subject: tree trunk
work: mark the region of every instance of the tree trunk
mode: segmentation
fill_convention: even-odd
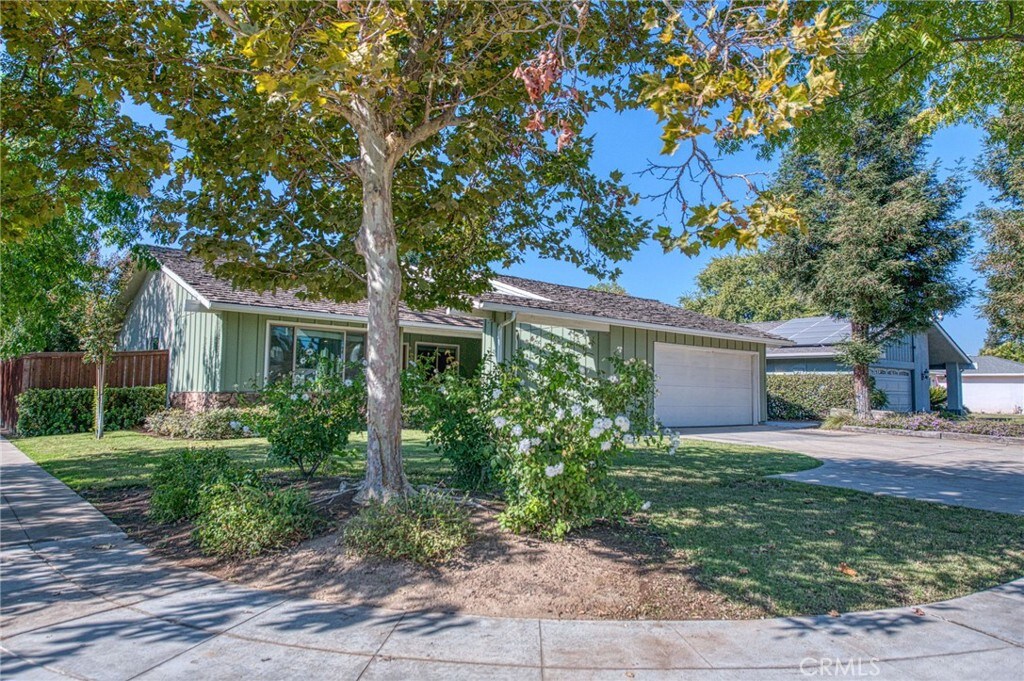
[[[105,373],[105,361],[100,361],[97,365],[95,409],[95,431],[96,439],[102,439],[104,434],[104,395]]]
[[[853,376],[855,413],[858,417],[869,418],[871,414],[870,379],[869,368],[867,364],[860,363],[853,366]],[[855,342],[866,342],[867,334],[867,326],[859,323],[851,323],[851,340]]]
[[[411,488],[405,475],[401,447],[401,341],[399,321],[399,304],[401,296],[401,275],[392,207],[392,164],[387,157],[383,139],[379,144],[363,143],[363,213],[357,248],[365,259],[368,306],[368,330],[366,347],[368,400],[367,405],[367,457],[366,476],[361,490],[356,498],[358,502],[383,501],[409,493]]]

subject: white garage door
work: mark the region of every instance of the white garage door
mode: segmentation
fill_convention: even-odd
[[[912,411],[912,395],[911,372],[907,370],[897,369],[871,369],[870,373],[875,378],[875,387],[885,392],[888,399],[885,410],[904,412]]]
[[[747,425],[756,423],[759,419],[755,397],[757,353],[716,350],[655,342],[654,369],[657,375],[658,394],[655,400],[655,412],[662,425],[669,427]]]

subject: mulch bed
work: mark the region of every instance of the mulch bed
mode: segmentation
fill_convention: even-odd
[[[149,490],[145,488],[96,490],[85,497],[134,539],[150,547],[156,554],[191,568],[249,586],[333,602],[368,605],[406,611],[456,612],[491,616],[590,619],[728,619],[765,617],[770,614],[755,606],[732,602],[704,587],[689,562],[642,522],[619,525],[599,524],[556,544],[503,531],[495,520],[501,504],[482,498],[470,517],[478,533],[474,541],[442,566],[423,567],[410,562],[361,558],[345,553],[343,527],[360,509],[352,502],[353,493],[336,495],[340,480],[323,479],[308,484],[314,499],[326,500],[321,509],[327,521],[323,533],[286,551],[234,562],[203,556],[193,540],[189,522],[158,526],[148,520]]]

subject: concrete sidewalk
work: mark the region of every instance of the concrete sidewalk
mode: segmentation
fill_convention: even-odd
[[[427,612],[398,612],[323,603],[244,588],[160,561],[4,440],[0,442],[0,472],[4,496],[2,536],[2,652],[0,674],[5,679],[292,679],[789,679],[858,675],[886,679],[953,679],[1016,680],[1024,677],[1024,580],[959,599],[922,607],[828,616],[746,621],[616,622],[500,619]]]
[[[678,431],[687,438],[762,446],[806,454],[822,461],[823,466],[778,477],[808,483],[849,488],[871,493],[884,494],[985,510],[1024,515],[1024,445],[903,437],[883,432],[865,433],[773,426],[685,429]]]

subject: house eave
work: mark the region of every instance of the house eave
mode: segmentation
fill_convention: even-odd
[[[480,310],[496,312],[514,312],[529,315],[541,315],[554,318],[591,324],[612,324],[621,326],[723,339],[762,344],[773,347],[784,347],[793,345],[791,341],[709,331],[707,330],[635,321],[617,318],[549,310],[538,308],[483,301],[475,301],[473,306]]]
[[[265,306],[247,305],[235,303],[212,302],[209,307],[209,311],[222,312],[235,312],[253,314],[276,315],[316,321],[351,322],[366,325],[367,321],[366,317],[357,315],[351,315]],[[481,338],[482,330],[477,328],[413,321],[401,321],[400,326],[404,329],[432,332],[443,335],[473,338]]]

